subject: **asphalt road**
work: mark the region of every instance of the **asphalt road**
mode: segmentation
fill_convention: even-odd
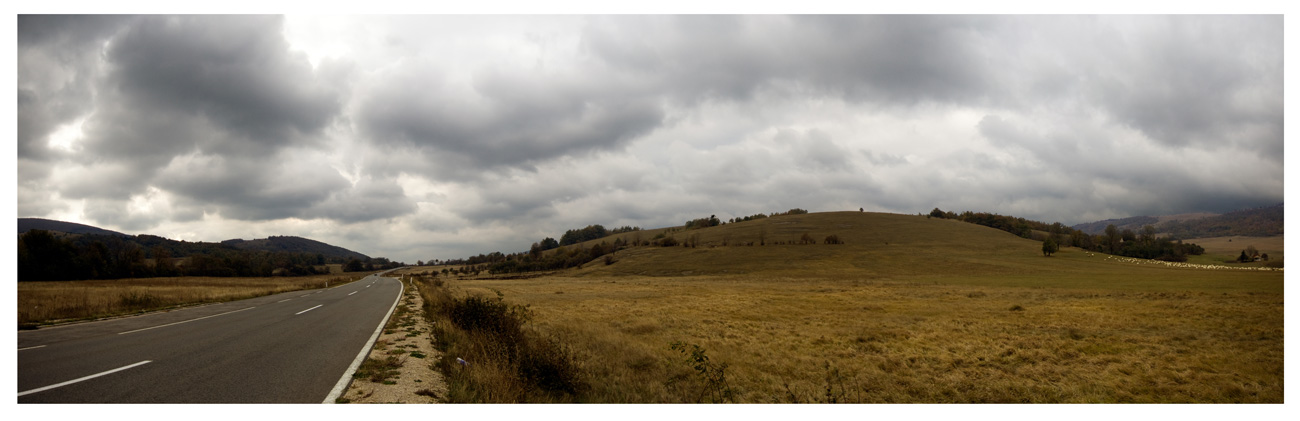
[[[352,283],[328,289],[301,291],[157,314],[18,332],[18,403],[321,403],[330,394],[396,304],[402,288],[399,280],[372,275]]]

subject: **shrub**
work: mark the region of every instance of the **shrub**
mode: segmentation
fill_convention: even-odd
[[[685,358],[684,363],[690,366],[698,375],[699,385],[699,391],[695,398],[695,402],[709,402],[720,403],[730,401],[734,402],[735,392],[729,387],[726,377],[725,371],[728,366],[726,363],[714,364],[706,354],[704,349],[697,345],[675,341],[670,344],[670,349],[680,352]]]
[[[814,238],[808,233],[804,233],[800,238],[800,244],[815,244],[816,242]]]
[[[828,235],[824,240],[824,244],[843,244],[843,242],[836,236],[838,235]]]
[[[435,365],[447,379],[449,388],[446,400],[450,402],[522,402],[571,401],[587,388],[573,353],[556,339],[539,337],[537,333],[524,327],[531,317],[526,307],[508,304],[500,297],[489,298],[480,296],[456,297],[446,288],[426,284],[419,290],[425,301],[425,313],[433,322],[434,346],[446,354]]]

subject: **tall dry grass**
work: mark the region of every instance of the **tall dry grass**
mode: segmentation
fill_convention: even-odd
[[[525,307],[507,303],[495,295],[469,293],[446,287],[442,281],[416,277],[413,282],[417,285],[424,303],[423,311],[433,324],[434,345],[444,354],[436,365],[448,382],[447,402],[509,403],[514,402],[573,402],[586,391],[586,386],[567,346],[530,328],[531,311]]]
[[[50,282],[18,282],[17,308],[19,328],[58,322],[116,316],[179,306],[237,300],[291,291],[332,286],[352,281],[361,276],[316,275],[303,277],[228,278],[224,277],[182,277]]]
[[[717,364],[726,364],[727,386],[737,402],[1282,402],[1283,335],[1281,294],[1270,292],[1140,291],[937,284],[932,282],[895,282],[738,276],[730,277],[503,280],[451,281],[467,293],[501,291],[509,302],[529,305],[537,332],[553,336],[573,350],[587,388],[576,400],[598,402],[698,402],[710,384],[672,345],[675,341],[700,347]]]

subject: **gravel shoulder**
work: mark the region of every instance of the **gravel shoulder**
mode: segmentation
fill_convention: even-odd
[[[442,374],[433,367],[442,356],[433,346],[430,322],[423,317],[423,302],[413,285],[409,284],[401,303],[372,349],[367,359],[358,370],[346,393],[339,399],[340,403],[438,403],[446,396],[447,386]]]

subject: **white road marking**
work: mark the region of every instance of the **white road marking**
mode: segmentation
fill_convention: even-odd
[[[304,297],[306,297],[312,294],[306,294],[301,296],[298,298]]]
[[[289,299],[281,300],[276,302],[276,303],[280,303],[285,302],[293,299],[291,298]]]
[[[323,306],[323,304],[304,310],[300,312],[294,314],[296,315],[299,315],[304,313],[315,309]]]
[[[48,345],[41,345],[37,346],[30,347],[24,348],[20,348],[16,350],[18,351],[27,350],[41,348],[46,346]]]
[[[251,309],[256,307],[251,307],[213,315],[211,315],[197,318],[173,323],[156,326],[118,333],[119,335],[126,334],[148,330],[181,324],[223,315],[230,314]]]
[[[72,380],[52,385],[26,391],[18,393],[18,397],[53,389],[110,374],[150,363],[150,360],[146,360],[137,363],[111,370],[95,374]]]
[[[348,296],[352,295],[358,292],[356,291],[349,293]]]
[[[344,393],[345,389],[350,383],[354,374],[361,364],[369,354],[371,349],[399,303],[404,293],[404,286],[399,283],[399,293],[387,314],[380,322],[365,346],[363,346],[357,356],[328,395],[321,403],[332,404]]]

